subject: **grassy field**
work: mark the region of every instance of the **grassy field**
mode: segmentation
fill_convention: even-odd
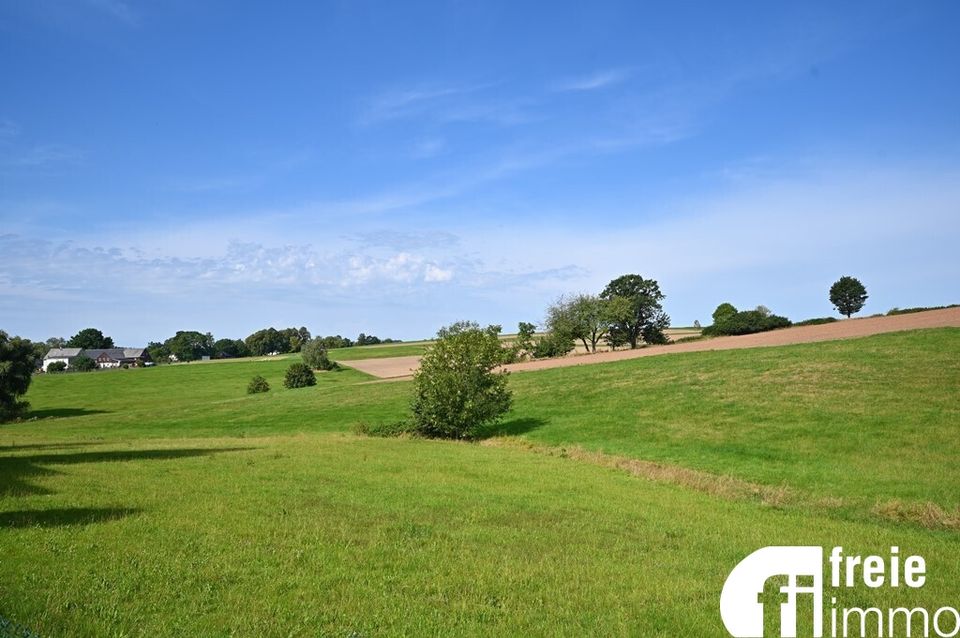
[[[960,329],[940,329],[791,347],[684,354],[512,375],[516,409],[480,444],[361,438],[348,433],[355,422],[400,419],[409,401],[410,382],[376,382],[354,370],[319,374],[316,388],[284,390],[281,382],[286,360],[241,361],[37,378],[29,395],[38,419],[0,428],[0,614],[45,635],[249,635],[253,636],[560,635],[723,636],[717,601],[725,576],[740,558],[761,546],[783,544],[841,545],[853,552],[876,553],[893,544],[926,557],[931,576],[924,590],[871,591],[871,604],[958,605],[960,591]],[[267,395],[245,396],[246,381],[262,373],[274,389]],[[860,603],[857,590],[844,590],[848,604]]]
[[[423,341],[419,342],[352,347],[351,348],[333,349],[328,351],[331,359],[337,361],[345,361],[404,356],[422,355],[426,350],[430,342]]]

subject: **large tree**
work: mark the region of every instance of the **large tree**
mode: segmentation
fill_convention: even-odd
[[[200,333],[196,331],[178,331],[174,336],[165,341],[164,345],[170,354],[174,355],[178,361],[191,361],[199,359],[205,356],[212,356],[214,352],[214,345],[215,341],[211,333]]]
[[[67,341],[66,346],[72,348],[95,349],[102,349],[115,347],[114,343],[111,337],[105,336],[100,330],[93,328],[87,328],[82,330]]]
[[[867,292],[863,284],[856,278],[849,276],[843,276],[830,287],[829,296],[831,302],[839,312],[849,318],[853,314],[859,312],[863,307],[868,297]]]
[[[146,348],[151,360],[157,364],[169,362],[169,357],[171,353],[164,343],[154,341],[147,344]]]
[[[261,356],[269,354],[273,352],[288,352],[290,348],[290,337],[271,327],[260,330],[250,335],[244,340],[251,353],[257,356]]]
[[[728,302],[724,302],[719,305],[712,315],[714,325],[722,324],[724,323],[738,313],[737,308],[732,304]]]
[[[546,324],[551,333],[568,336],[581,341],[587,351],[596,352],[597,344],[609,334],[612,316],[607,308],[612,302],[593,295],[581,293],[567,297],[561,297],[548,308],[547,313]]]
[[[611,302],[617,297],[626,301],[617,302],[617,311],[611,320],[610,334],[613,342],[628,343],[631,348],[636,348],[641,340],[647,343],[663,343],[667,340],[663,331],[669,327],[670,319],[663,311],[661,303],[665,297],[661,291],[657,282],[652,279],[646,279],[636,274],[627,274],[612,280],[599,296],[603,299]]]
[[[233,358],[250,356],[249,350],[243,340],[237,339],[232,339],[224,338],[216,341],[213,345],[213,356],[217,358]]]
[[[6,332],[0,330],[0,422],[12,419],[24,414],[29,406],[27,402],[20,399],[28,390],[35,367],[35,361],[36,355],[32,344],[29,340],[18,337],[9,337]]]

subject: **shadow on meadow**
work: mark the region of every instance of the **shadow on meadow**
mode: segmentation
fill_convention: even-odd
[[[65,442],[61,443],[29,444],[17,445],[19,444],[0,446],[0,453],[32,450],[49,449],[61,449],[83,447],[87,447],[93,445],[100,445],[103,443],[95,442]]]
[[[514,436],[524,434],[543,427],[547,425],[548,421],[542,418],[530,417],[523,417],[506,420],[487,427],[480,431],[475,439],[483,439],[501,436]]]
[[[67,526],[84,525],[119,519],[138,512],[141,510],[128,508],[60,508],[56,509],[0,512],[0,528],[57,527]]]
[[[48,408],[50,409],[30,410],[26,416],[27,420],[77,417],[101,414],[108,414],[110,411],[100,410],[94,410],[82,408]]]
[[[224,452],[242,451],[252,449],[251,447],[230,447],[228,448],[197,448],[134,450],[120,450],[73,452],[62,454],[8,455],[0,456],[0,496],[46,495],[53,493],[46,488],[31,483],[31,479],[60,474],[60,472],[45,466],[90,463],[119,462],[138,460],[167,460],[183,458],[207,456]]]

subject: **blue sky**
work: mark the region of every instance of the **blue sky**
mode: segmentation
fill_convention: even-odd
[[[344,2],[262,3],[112,0],[35,0],[0,2],[0,328],[35,339],[69,335],[94,325],[128,346],[165,338],[183,328],[239,338],[263,326],[305,325],[315,333],[419,338],[461,317],[513,328],[519,320],[541,320],[544,307],[561,292],[598,291],[613,277],[633,271],[659,280],[675,325],[706,322],[716,305],[727,300],[744,309],[763,304],[796,320],[832,314],[826,290],[841,274],[860,276],[870,293],[866,314],[905,306],[960,303],[960,5],[953,2],[784,3]]]

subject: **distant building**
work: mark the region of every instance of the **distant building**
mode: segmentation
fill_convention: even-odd
[[[125,364],[130,366],[143,364],[151,361],[149,354],[144,348],[119,348],[97,349],[65,348],[54,348],[49,351],[43,360],[43,370],[46,371],[49,365],[57,361],[63,361],[69,368],[73,367],[73,362],[80,356],[85,356],[95,361],[100,368],[118,368]]]
[[[42,369],[46,372],[49,365],[55,362],[62,362],[66,364],[68,368],[73,366],[73,360],[79,356],[84,349],[78,348],[52,348],[45,356],[43,362]]]

